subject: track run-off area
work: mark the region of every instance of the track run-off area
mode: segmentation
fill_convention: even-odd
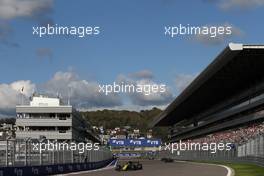
[[[202,163],[197,163],[180,161],[176,161],[171,163],[167,163],[157,160],[140,160],[140,162],[143,166],[143,170],[131,171],[115,171],[114,166],[108,166],[108,167],[93,171],[86,171],[67,174],[64,175],[71,176],[71,175],[78,176],[231,176],[232,174],[231,170],[227,167],[219,165],[208,164]],[[120,161],[121,164],[125,162],[126,161]]]

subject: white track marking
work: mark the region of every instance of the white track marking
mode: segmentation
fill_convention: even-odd
[[[217,166],[225,168],[228,172],[226,176],[235,176],[235,173],[233,169],[227,166],[218,164],[206,163],[193,162],[189,161],[175,161],[178,162],[185,162],[194,164],[203,165],[208,165]]]
[[[88,173],[101,171],[106,170],[112,169],[116,167],[117,161],[118,160],[114,161],[113,161],[105,167],[103,168],[93,170],[89,170],[85,171],[75,172],[64,174],[59,174],[56,176],[65,176],[76,175]],[[111,166],[113,162],[115,162],[114,166]]]

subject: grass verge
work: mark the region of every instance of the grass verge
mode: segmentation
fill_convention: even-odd
[[[235,176],[264,176],[264,167],[258,166],[253,164],[245,163],[241,163],[225,162],[206,162],[202,161],[203,163],[207,163],[218,164],[227,166],[231,168],[235,171]]]

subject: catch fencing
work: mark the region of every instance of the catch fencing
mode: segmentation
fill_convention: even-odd
[[[17,140],[7,140],[3,141],[0,141],[0,167],[13,166],[34,166],[58,164],[77,163],[98,162],[111,159],[112,155],[111,151],[106,147],[100,146],[98,150],[81,150],[77,148],[74,150],[49,150],[51,151],[45,150],[46,151],[35,150],[32,144],[33,143]]]
[[[233,144],[232,149],[228,151],[226,150],[221,151],[217,150],[214,154],[211,150],[206,151],[200,150],[178,151],[174,151],[172,154],[171,150],[162,150],[158,153],[158,157],[161,158],[165,158],[169,157],[176,160],[181,160],[202,161],[221,161],[242,162],[253,163],[259,165],[264,166],[264,136],[259,135],[256,138],[248,140],[248,141],[242,144]]]
[[[241,144],[238,148],[238,157],[257,157],[264,158],[264,136],[259,136],[254,139],[252,139],[242,145]]]

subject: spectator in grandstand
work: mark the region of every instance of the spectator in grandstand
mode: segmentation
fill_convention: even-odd
[[[232,129],[224,131],[211,134],[208,135],[204,137],[191,140],[187,140],[190,142],[203,143],[212,143],[212,142],[216,143],[223,142],[230,143],[234,143],[241,144],[247,142],[247,141],[256,137],[260,135],[264,135],[264,122],[260,122],[262,123],[256,123],[242,127],[234,129]]]

